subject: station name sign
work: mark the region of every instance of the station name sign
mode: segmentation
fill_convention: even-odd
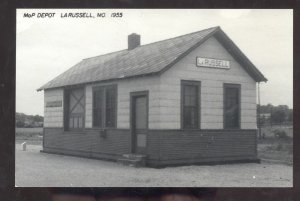
[[[197,61],[196,62],[198,67],[205,67],[218,68],[229,69],[230,67],[230,61],[225,60],[221,60],[217,59],[207,58],[197,57]]]
[[[46,107],[62,107],[62,101],[48,101],[50,102],[46,102]]]

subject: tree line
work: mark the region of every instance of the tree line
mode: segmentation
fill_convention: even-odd
[[[27,115],[23,113],[18,113],[17,111],[15,118],[16,127],[42,127],[43,125],[44,117],[39,115]]]
[[[287,105],[283,105],[273,106],[272,104],[268,104],[266,105],[260,105],[262,106],[257,105],[257,121],[258,125],[264,126],[265,125],[273,125],[292,124],[293,122],[293,109],[290,109]]]

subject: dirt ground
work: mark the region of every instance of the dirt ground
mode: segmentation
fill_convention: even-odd
[[[19,187],[29,187],[36,186],[40,187],[53,186],[73,186],[82,187],[86,186],[109,187],[180,187],[273,187],[293,187],[293,167],[288,165],[267,163],[263,162],[260,164],[253,163],[206,166],[192,166],[170,167],[161,169],[147,168],[137,168],[125,166],[112,162],[90,159],[51,154],[40,153],[41,145],[27,145],[27,151],[22,151],[21,146],[18,142],[16,145],[16,167],[15,184]]]

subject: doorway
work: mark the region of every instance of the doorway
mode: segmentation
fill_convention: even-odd
[[[147,91],[141,91],[139,92],[131,92],[131,133],[132,139],[131,143],[132,147],[131,146],[132,153],[141,154],[146,154],[147,144],[148,119],[148,96],[149,92]]]

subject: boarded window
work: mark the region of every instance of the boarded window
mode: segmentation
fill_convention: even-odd
[[[117,98],[117,89],[115,85],[111,86],[103,86],[94,88],[93,93],[93,127],[97,127],[104,128],[106,127],[111,128],[115,128],[116,126],[116,118]]]
[[[84,127],[84,118],[85,106],[84,93],[84,89],[82,88],[75,88],[77,89],[72,89],[66,90],[65,96],[66,100],[65,117],[65,124],[66,130],[81,129]]]
[[[227,129],[233,129],[240,128],[240,85],[228,84],[224,84],[224,128]]]
[[[182,122],[182,128],[185,129],[198,129],[199,127],[199,98],[200,82],[192,81],[183,81],[181,82],[182,86],[181,85],[182,93],[181,97],[182,107],[182,118],[181,116]]]

